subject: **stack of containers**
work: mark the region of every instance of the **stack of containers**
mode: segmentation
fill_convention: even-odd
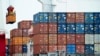
[[[94,44],[95,42],[94,47],[95,51],[93,52],[95,52],[95,56],[100,56],[100,13],[96,12],[97,13],[93,13],[94,17],[94,35],[95,39],[94,37]]]
[[[27,56],[27,43],[28,43],[30,39],[30,35],[28,34],[30,34],[30,30],[32,26],[32,21],[30,20],[22,20],[24,21],[20,21],[18,24],[18,28],[16,29],[11,30],[10,34],[11,32],[10,36],[11,35],[10,51],[11,56]]]
[[[94,34],[94,24],[95,26],[94,21],[94,16],[92,12],[87,12],[89,13],[85,13],[85,54],[88,56],[94,55],[94,37],[95,39]]]
[[[6,52],[5,56],[10,56],[9,45],[10,47],[10,39],[6,39],[5,43],[6,41],[6,48],[5,46]]]
[[[62,12],[41,12],[34,15],[34,17],[33,24],[34,22],[33,32],[34,36],[33,37],[33,41],[36,47],[40,45],[42,46],[46,46],[45,50],[44,51],[42,47],[38,47],[41,49],[37,50],[34,47],[34,51],[36,51],[36,53],[34,52],[35,54],[44,53],[48,53],[46,52],[52,53],[53,51],[53,54],[56,53],[57,50],[59,52],[57,53],[66,52],[67,56],[75,56],[73,55],[81,56],[79,55],[85,56],[83,55],[88,56],[93,56],[95,54],[100,55],[99,53],[100,53],[99,49],[100,43],[99,39],[100,40],[99,36],[100,32],[99,27],[100,29],[100,13],[94,12],[84,12],[86,13],[80,12],[66,12],[68,13]],[[44,36],[46,37],[43,37]]]

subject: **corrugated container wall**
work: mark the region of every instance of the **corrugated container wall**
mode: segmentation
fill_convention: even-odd
[[[94,23],[94,18],[93,13],[85,13],[85,23]]]
[[[84,54],[84,48],[85,48],[84,44],[82,45],[76,45],[76,54]]]
[[[56,52],[57,50],[57,45],[49,45],[49,52]]]
[[[75,23],[68,23],[67,26],[67,33],[74,34],[75,34],[76,31],[74,30],[76,30]]]
[[[75,44],[75,34],[67,34],[67,41],[66,39],[67,43],[68,44]]]
[[[84,28],[84,23],[76,23],[76,33],[79,34],[77,33],[82,34],[83,34],[85,29]]]
[[[57,23],[57,15],[58,17],[57,13],[49,13],[49,17],[48,15],[49,19],[49,23]]]
[[[74,12],[68,12],[67,15],[67,23],[75,23],[76,15]]]
[[[100,34],[100,24],[94,24],[94,34]]]
[[[49,34],[49,45],[53,45],[51,44],[56,45],[57,43],[57,34]]]
[[[50,23],[47,25],[49,25],[48,29],[49,27],[49,33],[57,33],[57,23]]]
[[[84,23],[84,13],[83,12],[79,12],[79,14],[77,11],[76,16],[76,23]]]
[[[29,29],[31,27],[32,23],[32,21],[30,20],[22,20],[24,21],[20,21],[18,24],[18,28],[21,29]]]
[[[94,43],[96,44],[100,44],[100,34],[94,34]]]
[[[94,54],[94,44],[86,44],[85,47],[85,54]]]
[[[67,38],[66,34],[58,34],[57,41],[59,42],[56,44],[61,45],[66,45],[67,44],[66,41],[67,43]]]
[[[94,35],[92,34],[85,34],[85,44],[94,44]]]
[[[93,12],[94,19],[94,23],[100,23],[100,13],[96,12],[94,14]]]
[[[94,47],[95,54],[99,54],[100,56],[100,44],[95,44]]]

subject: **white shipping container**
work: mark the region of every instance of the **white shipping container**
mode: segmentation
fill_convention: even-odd
[[[66,52],[64,51],[59,51],[58,56],[66,56]]]
[[[94,48],[95,46],[95,54],[100,54],[100,44],[95,44]]]
[[[58,53],[56,52],[50,52],[49,51],[48,56],[58,56]]]
[[[39,56],[49,56],[46,54],[39,54]]]
[[[100,44],[100,34],[95,34],[94,37],[95,39],[94,40],[95,44]]]
[[[21,56],[27,56],[27,53],[23,53],[23,55]]]
[[[85,44],[94,44],[94,34],[85,34]]]

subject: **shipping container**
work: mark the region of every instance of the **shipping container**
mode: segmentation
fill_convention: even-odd
[[[66,56],[66,51],[58,51],[58,56]],[[66,48],[65,47],[65,49],[66,49]]]
[[[75,23],[76,15],[74,12],[68,12],[67,15],[67,23]]]
[[[76,23],[84,23],[84,13],[82,12],[77,12],[76,15]]]
[[[27,43],[26,45],[22,45],[22,53],[27,53],[28,49],[27,51]]]
[[[15,38],[11,38],[11,43],[9,44],[14,45],[18,45],[27,44],[29,42],[30,38],[28,37],[13,37]]]
[[[64,52],[66,51],[66,45],[58,45],[57,48],[60,53],[61,51]]]
[[[34,35],[32,38],[32,39],[34,43],[34,45],[47,44],[48,44],[48,34],[36,34],[38,35]]]
[[[34,25],[33,30],[33,34],[39,34],[40,32],[40,24],[32,24]]]
[[[76,23],[76,34],[79,33],[79,34],[83,34],[84,32],[84,23]]]
[[[100,34],[94,34],[94,43],[96,44],[100,44]]]
[[[100,24],[94,24],[94,34],[100,34]]]
[[[94,34],[85,34],[85,44],[94,44]]]
[[[85,34],[76,34],[76,44],[85,44]]]
[[[57,23],[57,13],[49,13],[49,17],[48,15],[49,19],[49,23]]]
[[[49,25],[48,29],[49,27],[49,33],[57,33],[57,24],[55,23],[50,23],[47,25]]]
[[[45,12],[39,12],[39,17],[40,23],[47,23],[49,18],[49,13]]]
[[[34,54],[47,53],[48,51],[48,45],[34,45],[34,49],[33,47],[34,53],[32,54]]]
[[[17,53],[22,53],[22,45],[13,45],[11,46],[10,47],[10,53],[14,54]]]
[[[69,54],[75,54],[76,52],[76,45],[74,44],[70,44],[66,45],[66,53]]]
[[[100,23],[100,13],[99,12],[95,12],[94,14],[93,12],[94,19],[94,23]]]
[[[66,23],[59,23],[58,26],[58,33],[63,33],[63,34],[67,32],[67,28],[66,25],[67,27]]]
[[[85,23],[94,23],[94,20],[93,13],[88,12],[88,14],[86,11],[85,16]]]
[[[18,28],[21,29],[29,29],[31,27],[32,23],[32,21],[30,20],[24,20],[19,22],[18,23]]]
[[[85,33],[88,34],[93,34],[94,32],[94,26],[91,22],[91,24],[85,24]]]
[[[13,29],[14,30],[11,30],[10,34],[12,39],[13,36],[14,37],[22,37],[22,30],[20,29]]]
[[[50,52],[49,51],[48,56],[58,56],[57,52]]]
[[[67,14],[63,12],[59,12],[58,14],[57,12],[58,18],[58,23],[66,23],[67,18]]]
[[[94,44],[86,44],[85,47],[85,54],[94,54]]]
[[[34,15],[33,16],[33,23],[39,23],[40,21],[39,17],[39,13],[38,13]]]
[[[67,34],[67,41],[66,39],[67,43],[68,44],[75,44],[75,34]]]
[[[11,56],[23,56],[23,54],[21,53],[14,53],[16,54],[11,54]]]
[[[66,45],[67,44],[66,41],[67,43],[67,38],[66,34],[58,34],[58,38],[57,39],[58,43],[56,44],[61,45]]]
[[[95,44],[94,46],[94,50],[95,54],[99,54],[100,56],[100,44]]]
[[[68,23],[67,26],[67,33],[69,33],[74,34],[75,32],[75,24],[73,23]]]
[[[47,34],[49,30],[49,28],[47,27],[49,27],[47,23],[40,23],[39,26],[40,24],[40,29],[39,27],[40,32],[38,33],[46,33]]]
[[[76,45],[76,53],[79,54],[84,54],[84,44],[82,45]]]
[[[57,45],[49,45],[49,52],[56,52],[57,50]]]
[[[48,54],[39,54],[39,56],[48,56]]]
[[[49,34],[49,44],[57,44],[57,34]]]

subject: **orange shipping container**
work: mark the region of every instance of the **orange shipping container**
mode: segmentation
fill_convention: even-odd
[[[57,44],[57,34],[49,34],[49,44]]]
[[[47,44],[48,44],[48,34],[39,34],[35,35],[31,38],[33,38],[34,45]]]
[[[46,23],[41,23],[40,26],[40,33],[48,33],[48,24]]]
[[[75,44],[75,34],[67,34],[67,44]]]
[[[27,44],[30,39],[29,37],[13,37],[15,38],[11,38],[11,45],[18,45]]]
[[[61,45],[65,45],[66,43],[66,38],[67,40],[66,34],[58,34],[58,44]]]
[[[31,27],[32,23],[32,21],[30,20],[22,20],[24,21],[20,21],[18,24],[18,28],[23,29],[29,29]]]
[[[40,32],[40,25],[38,24],[34,24],[33,30],[33,34],[39,34]]]
[[[76,44],[85,44],[85,34],[76,34]]]

